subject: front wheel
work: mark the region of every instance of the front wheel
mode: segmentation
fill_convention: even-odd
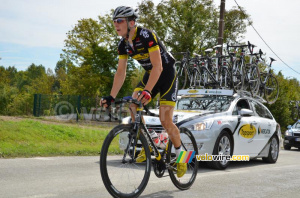
[[[149,147],[146,139],[142,133],[136,133],[133,129],[132,125],[120,125],[112,129],[104,141],[100,155],[100,171],[102,178],[104,184],[109,193],[114,197],[126,198],[133,197],[138,197],[142,193],[146,186],[148,182],[150,176],[151,168],[151,157]],[[146,158],[145,162],[139,163],[136,162],[137,152],[141,150],[143,147],[144,149]],[[135,138],[138,138],[136,143]]]
[[[198,153],[197,145],[193,135],[192,134],[188,129],[184,128],[180,128],[180,134],[181,142],[182,154],[178,157],[179,159],[176,158],[175,150],[174,146],[170,140],[169,143],[166,158],[166,162],[168,167],[168,171],[171,179],[173,183],[178,189],[182,190],[186,190],[190,188],[194,182],[196,178],[198,169],[198,162],[196,156]],[[187,170],[185,174],[181,177],[177,177],[177,160],[187,164]]]
[[[231,138],[228,132],[224,130],[225,131],[222,131],[216,141],[213,152],[213,155],[220,155],[227,156],[231,156],[233,152],[233,143]],[[212,161],[208,163],[210,167],[211,167],[218,170],[223,170],[227,168],[230,162],[230,161],[225,158],[224,158],[220,161]]]

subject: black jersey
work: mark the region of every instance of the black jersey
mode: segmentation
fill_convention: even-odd
[[[175,60],[171,54],[166,50],[166,48],[159,39],[154,32],[144,28],[137,27],[134,35],[132,39],[133,41],[133,48],[129,45],[127,40],[123,38],[122,38],[119,43],[118,48],[119,59],[127,59],[128,57],[129,56],[138,61],[144,69],[148,71],[152,69],[152,65],[150,60],[149,53],[153,51],[160,50],[161,57],[162,63],[164,69],[168,69],[168,67],[173,67]]]

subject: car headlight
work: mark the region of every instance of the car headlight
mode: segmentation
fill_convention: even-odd
[[[201,122],[200,122],[187,126],[187,129],[192,130],[200,131],[205,130],[206,130],[210,129],[214,121],[215,120],[205,120]]]
[[[288,129],[285,133],[285,136],[293,136],[293,132],[289,130]]]

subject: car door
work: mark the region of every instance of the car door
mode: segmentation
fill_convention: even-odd
[[[252,100],[250,100],[250,103],[255,114],[258,119],[257,120],[257,125],[258,129],[257,130],[257,134],[254,138],[253,140],[255,144],[256,148],[255,150],[258,155],[263,149],[266,145],[273,134],[276,130],[276,123],[271,114],[266,107],[259,103],[259,102]]]
[[[247,109],[251,110],[251,108],[247,99],[240,99],[236,104],[233,111],[232,116],[237,119],[237,123],[233,134],[234,140],[234,155],[248,155],[253,156],[257,152],[255,149],[254,137],[257,135],[257,119],[255,115],[253,114],[254,115],[241,116],[239,112],[242,109]]]

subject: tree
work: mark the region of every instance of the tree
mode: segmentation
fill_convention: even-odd
[[[156,31],[158,35],[166,44],[171,50],[178,51],[185,51],[189,48],[189,51],[198,53],[209,47],[211,47],[217,44],[219,12],[212,0],[177,0],[163,1],[155,7],[153,2],[149,0],[144,0],[139,6],[140,15],[139,22],[145,26]],[[241,13],[242,12],[236,9],[232,9],[225,13],[225,25],[224,42],[239,40],[244,32],[245,34],[247,24],[244,20],[249,19],[249,15]]]
[[[105,95],[110,94],[110,90],[112,86],[114,74],[116,70],[118,61],[117,51],[117,47],[119,39],[116,34],[110,15],[106,15],[104,16],[99,16],[98,21],[91,19],[81,19],[78,23],[72,30],[67,33],[67,38],[65,41],[64,57],[72,61],[78,68],[70,67],[72,68],[71,75],[68,70],[68,78],[64,85],[64,94],[68,89],[67,94],[72,92],[68,87],[67,82],[74,84],[73,82],[79,83],[86,82],[84,85],[86,89],[90,90],[89,95],[97,95],[95,94]],[[128,64],[127,78],[119,95],[124,95],[132,87],[130,82],[135,66],[131,59]],[[83,75],[88,79],[82,79],[82,76],[76,75],[73,71],[83,72],[81,71],[86,71],[90,76]],[[74,91],[77,93],[84,94],[80,91]]]

